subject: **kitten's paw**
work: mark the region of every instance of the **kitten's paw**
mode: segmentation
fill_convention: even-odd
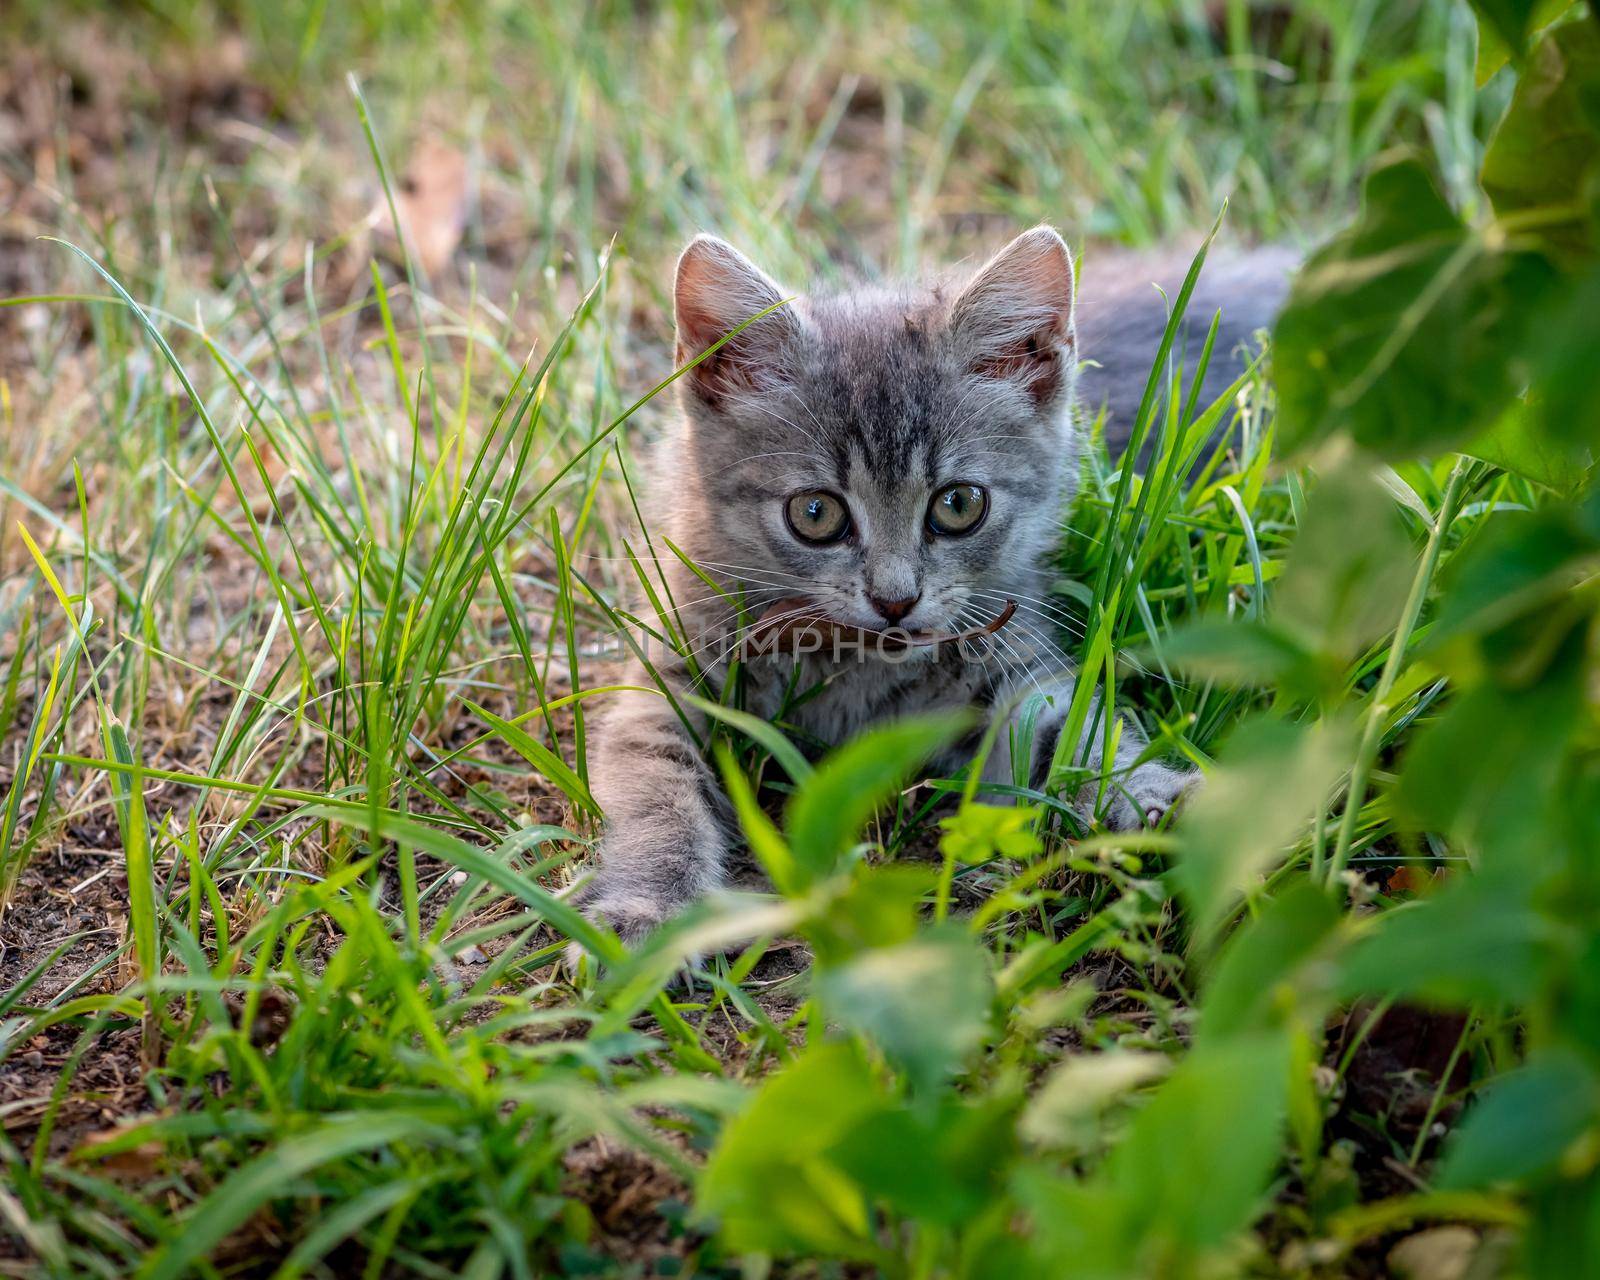
[[[1124,793],[1117,796],[1106,816],[1107,826],[1116,831],[1129,831],[1159,826],[1169,813],[1203,785],[1203,774],[1192,770],[1177,770],[1152,761],[1134,770],[1124,784]]]
[[[603,892],[583,905],[583,914],[593,921],[605,925],[615,932],[629,952],[634,950],[676,913],[674,909],[659,902],[635,895],[615,894]],[[564,950],[562,963],[569,976],[576,976],[583,961],[587,960],[592,973],[600,963],[580,942],[572,941]]]

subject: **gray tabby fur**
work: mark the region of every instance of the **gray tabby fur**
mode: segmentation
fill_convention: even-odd
[[[1053,757],[1074,685],[1042,568],[1078,479],[1075,383],[1079,364],[1070,255],[1054,230],[1041,226],[1019,237],[961,287],[879,287],[795,299],[747,327],[680,381],[683,416],[661,447],[651,489],[654,525],[748,609],[740,613],[667,553],[660,563],[696,663],[672,653],[653,653],[660,675],[675,688],[717,697],[744,624],[777,600],[804,595],[838,622],[875,629],[886,624],[871,598],[918,601],[899,624],[908,630],[954,631],[993,619],[1011,598],[1020,606],[984,662],[942,644],[897,662],[853,653],[760,657],[743,665],[743,706],[821,743],[837,743],[872,724],[913,713],[965,708],[1014,718],[1027,694],[1040,691],[1051,700],[1036,720],[1026,777],[1041,785]],[[582,897],[586,907],[631,942],[727,881],[736,831],[718,782],[665,697],[617,694],[598,725],[590,784],[607,816],[598,871]],[[702,235],[685,250],[676,277],[678,360],[684,363],[743,322],[789,296],[726,243]],[[1111,829],[1159,820],[1197,776],[1153,761],[1131,767],[1145,743],[1133,722],[1122,724],[1116,781],[1098,817]],[[789,495],[821,488],[845,496],[856,535],[828,547],[805,544],[786,527],[783,504]],[[931,495],[957,480],[985,486],[990,498],[986,521],[966,537],[932,537],[925,519]],[[1122,365],[1151,358],[1153,335],[1118,362],[1098,352],[1115,414],[1129,414]],[[1002,733],[985,775],[1012,779],[1009,734]],[[957,769],[974,750],[976,732],[934,766]],[[1100,765],[1098,737],[1083,747],[1090,767]],[[639,668],[622,682],[650,685]],[[1087,816],[1093,791],[1077,797]],[[1158,325],[1161,300],[1148,290]]]

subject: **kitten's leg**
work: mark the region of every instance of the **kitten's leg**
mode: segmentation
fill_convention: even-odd
[[[581,899],[585,912],[602,919],[631,945],[698,898],[723,885],[731,825],[729,806],[714,775],[666,698],[653,694],[624,692],[596,726],[596,751],[592,763],[590,787],[607,820],[599,849],[599,869]],[[627,683],[648,683],[642,671]]]
[[[1176,769],[1155,760],[1132,766],[1148,742],[1136,723],[1123,717],[1103,819],[1110,830],[1125,831],[1158,824],[1186,793],[1198,786],[1202,777],[1197,771]],[[1034,720],[1031,742],[1024,743],[1026,693],[1020,700],[1014,695],[997,703],[997,713],[1005,716],[993,754],[985,769],[985,780],[1010,783],[1014,780],[1013,750],[1028,751],[1027,784],[1036,791],[1044,788],[1068,716],[1076,682],[1070,672],[1059,672],[1038,680],[1037,685],[1050,701]],[[1103,724],[1097,724],[1098,694],[1089,714],[1080,756],[1088,769],[1099,771],[1103,757]],[[1093,782],[1080,789],[1075,805],[1089,818],[1099,787]],[[1026,692],[1035,691],[1031,680]]]

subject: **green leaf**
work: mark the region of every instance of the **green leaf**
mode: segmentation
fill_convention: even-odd
[[[1586,452],[1546,427],[1548,419],[1542,404],[1514,401],[1502,418],[1487,431],[1463,446],[1462,452],[1561,492],[1572,492],[1582,484],[1588,466]]]
[[[744,1111],[728,1124],[698,1183],[697,1210],[717,1220],[722,1241],[734,1252],[806,1252],[872,1260],[878,1254],[866,1197],[833,1156],[830,1148],[889,1107],[859,1050],[846,1042],[815,1046],[763,1084]]]
[[[999,857],[1017,860],[1031,859],[1041,851],[1042,843],[1034,828],[1039,812],[1037,807],[1020,805],[1007,807],[968,802],[962,804],[955,815],[939,820],[944,833],[940,840],[940,852],[965,864],[978,865]]]
[[[1047,1077],[1031,1098],[1019,1122],[1020,1131],[1030,1142],[1048,1147],[1061,1148],[1087,1143],[1093,1136],[1092,1124],[1107,1108],[1138,1087],[1161,1077],[1171,1065],[1165,1054],[1111,1049],[1100,1052],[1074,1054],[1065,1058]]]
[[[1536,874],[1548,863],[1542,852],[1550,845],[1544,825],[1562,785],[1569,740],[1582,705],[1577,681],[1556,679],[1517,696],[1489,682],[1466,693],[1418,735],[1406,755],[1397,801],[1398,814],[1416,827],[1454,835],[1488,856],[1520,865],[1528,876]]]
[[[1483,589],[1511,577],[1501,556],[1487,556],[1458,586],[1463,605],[1446,607],[1444,649],[1471,684],[1439,718],[1424,726],[1405,755],[1396,811],[1419,827],[1454,834],[1486,860],[1492,857],[1531,876],[1548,869],[1556,855],[1548,824],[1567,782],[1568,746],[1585,721],[1586,692],[1592,679],[1587,659],[1589,618],[1600,598],[1600,591],[1556,596],[1531,611],[1526,607],[1539,596],[1540,576],[1522,580],[1526,590],[1520,602],[1512,589],[1503,598],[1515,613],[1499,616],[1495,630],[1463,635],[1471,621],[1495,620],[1494,603]],[[1550,521],[1527,520],[1524,531],[1532,533]],[[1529,550],[1512,539],[1500,549]]]
[[[1344,669],[1372,640],[1393,630],[1401,615],[1415,569],[1416,556],[1392,492],[1363,464],[1353,459],[1323,474],[1315,487],[1274,596],[1274,624],[1294,636],[1304,648],[1320,655],[1336,681],[1342,679]]]
[[[684,695],[682,700],[697,708],[704,714],[737,730],[764,748],[780,764],[795,783],[801,783],[812,775],[812,767],[800,751],[783,732],[770,722],[749,713],[692,695]]]
[[[801,869],[813,879],[826,875],[855,840],[873,812],[899,790],[916,768],[955,737],[968,722],[965,716],[938,715],[907,718],[865,735],[830,754],[789,802],[786,816],[791,846]]]
[[[1555,1049],[1533,1056],[1526,1065],[1492,1084],[1481,1101],[1471,1109],[1445,1152],[1436,1181],[1441,1190],[1476,1189],[1498,1182],[1521,1183],[1547,1173],[1574,1144],[1600,1121],[1600,1081],[1591,1067],[1575,1053]]]
[[[1547,0],[1472,0],[1473,7],[1479,15],[1480,23],[1493,30],[1498,39],[1518,57],[1525,49],[1528,35],[1535,22],[1536,10],[1550,7]],[[1560,0],[1561,7],[1569,7],[1572,0]]]
[[[158,891],[142,777],[131,774],[118,774],[111,778],[113,806],[123,844],[128,886],[128,905],[139,975],[148,983],[161,972],[160,928],[157,909]],[[113,718],[104,727],[110,756],[125,765],[137,765],[124,725]],[[154,991],[146,995],[154,1007]]]
[[[750,848],[780,894],[793,896],[802,892],[806,883],[784,838],[762,808],[752,785],[738,762],[730,745],[719,741],[715,749],[725,788]]]
[[[997,1252],[976,1259],[972,1274],[980,1280],[1013,1280],[1017,1277],[1050,1277],[1062,1274],[1062,1259],[1072,1259],[1071,1280],[1124,1280],[1128,1277],[1160,1274],[1136,1267],[1139,1222],[1150,1217],[1149,1209],[1130,1204],[1122,1189],[1102,1179],[1081,1181],[1061,1176],[1056,1169],[1039,1162],[1022,1163],[1013,1177],[1013,1191],[1027,1218],[1028,1232],[1020,1237],[1028,1250],[1025,1259],[1013,1256],[1022,1246],[1014,1228],[992,1243]]]
[[[1575,0],[1472,0],[1479,15],[1479,44],[1476,68],[1476,83],[1483,85],[1515,56],[1519,61],[1525,51],[1529,33],[1544,28],[1572,7]]]
[[[1148,1261],[1128,1274],[1175,1274],[1182,1269],[1160,1264],[1163,1259],[1190,1259],[1223,1246],[1248,1226],[1263,1206],[1271,1175],[1279,1157],[1279,1142],[1285,1119],[1289,1052],[1285,1036],[1249,1036],[1195,1049],[1136,1116],[1126,1138],[1109,1157],[1104,1174],[1124,1208],[1124,1231],[1131,1234],[1134,1252]]]
[[[1301,1023],[1316,1024],[1322,1009],[1325,981],[1318,972],[1306,973],[1311,961],[1324,955],[1324,943],[1340,922],[1341,913],[1330,893],[1304,879],[1281,893],[1259,917],[1235,933],[1222,952],[1204,995],[1200,1034],[1207,1040],[1270,1029],[1297,1015]]]
[[[1551,922],[1532,907],[1526,884],[1514,873],[1497,877],[1479,875],[1461,878],[1426,900],[1382,913],[1371,921],[1370,931],[1353,945],[1339,967],[1338,988],[1341,996],[1386,995],[1458,1007],[1476,1002],[1517,1004],[1532,1001],[1545,983],[1563,940]]]
[[[839,877],[821,886],[806,900],[807,916],[801,926],[815,953],[818,965],[824,967],[839,964],[866,949],[894,946],[910,941],[917,932],[923,902],[934,884],[934,870],[928,866],[896,864],[871,866],[857,864],[849,878]]]
[[[963,929],[934,929],[898,946],[869,950],[840,966],[824,970],[816,976],[816,995],[830,1020],[869,1039],[920,1089],[931,1088],[950,1076],[983,1041],[987,1033],[994,988],[987,951]]]
[[[1192,802],[1179,830],[1182,854],[1172,874],[1190,905],[1196,939],[1204,946],[1229,907],[1301,837],[1354,752],[1354,734],[1344,721],[1325,721],[1310,727],[1278,719],[1261,718],[1242,724],[1223,753],[1222,762]]]
[[[1534,336],[1533,410],[1545,439],[1568,446],[1563,456],[1580,461],[1586,456],[1592,469],[1600,439],[1600,377],[1596,377],[1595,356],[1597,340],[1596,317],[1600,317],[1600,264],[1569,285],[1566,298],[1546,308]]]
[[[578,774],[557,754],[524,730],[464,697],[461,701],[476,715],[488,723],[503,740],[546,778],[557,786],[575,806],[593,816],[600,816],[599,806]]]
[[[1543,218],[1529,232],[1552,251],[1566,257],[1592,260],[1598,247],[1592,207],[1600,170],[1600,26],[1593,22],[1573,22],[1551,29],[1532,51],[1510,104],[1486,149],[1481,180],[1498,217],[1531,210],[1566,211],[1553,222]]]
[[[1183,627],[1162,641],[1161,654],[1170,664],[1198,677],[1219,679],[1241,685],[1307,684],[1314,680],[1315,655],[1293,637],[1269,621],[1203,618]]]
[[[835,1159],[874,1200],[917,1221],[956,1228],[999,1200],[1004,1177],[1015,1154],[1014,1099],[1002,1092],[972,1101],[944,1098],[934,1107],[903,1106],[870,1115],[832,1148]]]
[[[1593,495],[1582,506],[1554,505],[1533,513],[1513,512],[1501,516],[1451,567],[1445,578],[1445,595],[1429,638],[1430,656],[1446,663],[1458,676],[1472,678],[1497,665],[1503,654],[1484,642],[1527,619],[1548,619],[1554,608],[1572,599],[1575,591],[1600,565],[1600,495]],[[1502,674],[1514,677],[1514,669],[1505,669]]]
[[[1311,258],[1297,276],[1275,332],[1274,365],[1278,382],[1280,439],[1290,449],[1302,449],[1345,430],[1363,446],[1390,459],[1430,454],[1469,439],[1494,422],[1527,379],[1523,339],[1554,277],[1545,259],[1463,225],[1420,164],[1402,159],[1379,168],[1368,178],[1358,221]]]

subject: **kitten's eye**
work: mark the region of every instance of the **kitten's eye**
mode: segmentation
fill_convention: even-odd
[[[970,484],[958,484],[936,494],[927,513],[930,529],[936,534],[959,535],[971,533],[983,522],[988,509],[988,495],[982,487]]]
[[[788,499],[785,510],[788,524],[792,532],[802,540],[816,544],[832,543],[848,532],[850,525],[848,512],[842,500],[834,495],[826,492],[812,492],[794,495]]]

